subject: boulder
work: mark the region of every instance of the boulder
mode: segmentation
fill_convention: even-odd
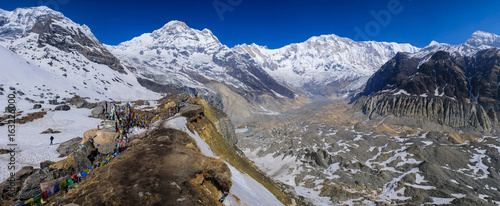
[[[55,162],[48,160],[44,161],[40,163],[40,168],[42,169],[50,167],[51,164],[52,166]]]
[[[87,142],[89,141],[89,137],[92,137],[96,146],[97,147],[99,152],[103,154],[108,154],[112,153],[115,145],[115,140],[119,137],[119,133],[117,132],[107,132],[103,130],[99,130],[93,129],[85,132],[84,131],[84,136],[81,142],[82,143]]]
[[[18,194],[18,193],[21,189],[25,180],[31,175],[37,171],[30,166],[25,166],[15,174],[13,179],[10,179],[10,177],[4,181],[0,184],[0,196],[2,199],[9,198]],[[12,182],[14,182],[14,185],[12,185]]]
[[[114,152],[115,144],[113,143],[109,143],[107,144],[99,145],[98,150],[101,154],[112,154]]]
[[[52,128],[48,128],[48,129],[42,132],[41,134],[49,134],[60,133],[60,131],[51,129]]]
[[[88,158],[87,158],[94,148],[91,142],[88,141],[83,144],[79,145],[76,151],[72,153],[65,159],[55,163],[49,167],[60,170],[69,170],[73,172],[77,172],[82,171],[87,168],[91,166],[92,166],[92,164]]]
[[[75,151],[76,151],[82,140],[82,138],[81,137],[78,137],[74,138],[64,142],[61,145],[60,143],[59,147],[55,150],[61,154],[59,157],[63,157],[68,155]]]
[[[49,104],[52,105],[57,105],[57,100],[56,99],[54,100],[49,100]]]
[[[103,101],[96,104],[98,105],[93,109],[91,113],[92,113],[92,117],[97,118],[103,118],[107,117],[110,113],[112,109],[113,105],[111,102]]]
[[[17,173],[16,171],[15,178],[17,180],[23,180],[25,179],[35,172],[37,171],[31,166],[24,166],[26,167],[22,167]]]
[[[62,105],[55,107],[54,111],[55,110],[58,111],[67,111],[71,109],[70,106],[66,105]]]
[[[78,103],[77,102],[75,106],[77,107],[75,108],[83,108],[86,104],[86,102],[79,102]]]
[[[82,139],[81,144],[85,143],[85,142],[89,141],[89,137],[92,137],[94,140],[95,144],[103,144],[114,143],[117,138],[119,137],[119,133],[117,132],[107,132],[102,130],[92,129],[90,130],[85,131]]]
[[[115,123],[116,124],[114,120],[107,120],[103,121],[101,125],[103,126],[101,127],[104,132],[116,132],[116,127]]]
[[[68,178],[70,177],[68,176],[64,176],[66,177],[63,177],[56,179],[51,180],[42,182],[40,183],[40,187],[42,191],[46,191],[57,184],[58,183],[59,183]]]
[[[40,104],[35,104],[33,107],[33,109],[38,109],[42,108],[42,105]]]
[[[18,194],[17,199],[22,199],[22,200],[31,198],[41,193],[42,191],[40,187],[41,178],[41,174],[37,172],[36,172],[32,174],[27,178],[26,179],[22,185],[21,189]]]
[[[92,108],[92,112],[91,110],[92,117],[97,118],[101,115],[104,114],[105,108],[101,105],[99,105],[93,109]]]
[[[203,111],[203,107],[201,105],[191,104],[187,104],[187,105],[181,108],[180,110],[180,114],[184,116],[188,116],[187,113],[188,113],[195,112],[193,113],[201,112]]]

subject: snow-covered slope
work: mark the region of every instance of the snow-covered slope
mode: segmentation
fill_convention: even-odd
[[[265,47],[254,44],[250,45],[241,45],[234,47],[235,50],[248,52],[250,56],[270,74],[278,80],[286,83],[295,87],[301,88],[315,94],[324,94],[329,95],[335,91],[326,91],[328,86],[335,87],[345,92],[357,89],[365,83],[366,79],[388,60],[392,58],[397,52],[406,52],[411,53],[419,51],[419,48],[406,44],[368,41],[366,42],[356,42],[350,39],[339,37],[335,35],[324,35],[317,37],[313,37],[302,43],[288,45],[282,48],[269,50]],[[344,85],[342,82],[348,82]]]
[[[457,45],[452,45],[444,43],[439,43],[434,41],[429,45],[423,48],[418,52],[417,52],[409,56],[420,58],[428,58],[438,51],[445,51],[450,53],[454,57],[459,57],[470,56],[474,55],[477,51],[493,48],[500,48],[500,36],[495,34],[482,31],[475,31],[469,38],[465,43]]]
[[[0,57],[1,61],[0,68],[3,74],[1,84],[6,89],[12,87],[24,94],[29,98],[36,101],[51,99],[69,97],[76,95],[87,97],[92,101],[109,100],[157,99],[160,95],[141,86],[137,80],[134,74],[126,72],[119,62],[95,37],[87,26],[74,23],[60,13],[43,6],[30,8],[20,8],[11,12],[0,10]],[[24,96],[19,98],[24,100]]]
[[[478,47],[480,49],[485,49],[489,48],[494,47],[500,48],[500,36],[497,35],[492,33],[481,31],[475,31],[471,36],[471,37],[464,43],[474,47]]]
[[[2,41],[15,39],[19,38],[23,35],[27,34],[35,25],[38,17],[46,15],[51,15],[55,17],[63,18],[67,21],[71,21],[59,12],[54,11],[44,5],[39,7],[25,8],[19,8],[12,11],[7,11],[0,9],[0,40]]]
[[[242,205],[276,205],[274,206],[283,205],[273,194],[257,181],[253,179],[248,175],[234,167],[225,161],[225,162],[231,171],[231,179],[233,184],[229,193],[236,195],[239,199],[239,201],[235,200],[232,196],[228,196],[224,204],[225,205],[237,206]],[[186,117],[180,116],[174,116],[165,123],[166,127],[184,131],[195,140],[202,153],[207,156],[216,158],[220,158],[213,153],[210,147],[196,132],[192,133],[186,126],[187,121]]]
[[[27,98],[37,101],[45,101],[55,99],[57,96],[61,98],[70,97],[77,95],[90,98],[91,101],[96,101],[112,99],[116,100],[143,99],[154,99],[159,97],[159,95],[140,86],[132,74],[122,74],[107,68],[107,66],[94,63],[87,60],[77,54],[69,54],[59,52],[53,48],[45,47],[46,51],[38,51],[43,53],[38,55],[48,55],[49,57],[56,57],[63,55],[72,57],[76,61],[70,62],[60,62],[54,61],[53,65],[57,66],[56,68],[50,67],[48,59],[40,60],[27,60],[23,58],[2,46],[0,46],[0,71],[2,74],[0,77],[0,85],[5,91],[3,96],[8,94],[11,87],[15,89],[20,100]],[[71,68],[71,66],[81,66],[82,70],[67,70],[65,71],[58,68]],[[31,55],[37,55],[36,51]],[[83,70],[85,67],[87,71]]]
[[[177,21],[171,21],[159,29],[151,33],[147,33],[126,42],[121,43],[117,46],[108,46],[107,48],[114,54],[120,58],[123,62],[136,70],[138,74],[144,78],[152,80],[157,83],[166,84],[181,85],[198,90],[202,93],[207,93],[213,91],[205,85],[208,82],[220,82],[238,89],[241,93],[256,91],[286,96],[293,97],[293,93],[275,83],[273,79],[267,75],[264,71],[259,68],[253,69],[254,66],[246,59],[219,42],[219,41],[207,28],[201,31],[194,29],[188,27],[185,23]]]
[[[292,89],[281,84],[268,74],[245,53],[242,54],[234,51],[221,43],[208,29],[200,30],[189,28],[185,23],[177,21],[171,21],[159,29],[115,46],[107,46],[107,49],[121,60],[123,64],[137,75],[141,84],[156,92],[181,92],[193,94],[197,92],[215,106],[224,110],[237,125],[243,119],[249,119],[255,114],[270,110],[277,111],[283,109],[285,104],[295,100],[297,96]]]
[[[73,108],[69,111],[49,111],[44,117],[25,124],[16,124],[16,137],[15,142],[10,142],[8,138],[0,138],[0,149],[11,149],[8,145],[13,143],[17,144],[15,151],[15,172],[26,166],[31,166],[35,168],[40,168],[40,163],[47,160],[54,161],[58,161],[65,158],[60,158],[59,154],[56,150],[60,144],[75,137],[82,136],[84,131],[95,128],[102,120],[89,117],[91,113],[90,109],[79,108],[81,109]],[[8,166],[10,161],[10,155],[0,155],[0,179],[3,181],[9,177],[10,172],[14,172],[13,170],[9,170]],[[51,128],[55,130],[61,131],[61,133],[53,134],[39,134],[46,129]],[[0,128],[1,134],[8,134],[8,127],[4,126]],[[31,109],[23,111],[27,112],[37,112],[41,109]],[[54,145],[50,145],[50,137],[54,135]],[[45,109],[49,108],[54,109],[55,105],[44,105]],[[2,100],[2,103],[6,101]]]
[[[224,80],[229,84],[239,87],[245,87],[238,80],[226,74],[226,68],[217,65],[213,62],[212,57],[216,53],[229,50],[226,46],[222,45],[212,33],[207,29],[200,31],[192,29],[182,22],[176,21],[171,21],[161,28],[151,33],[147,33],[126,42],[121,43],[117,46],[108,46],[107,48],[126,63],[136,69],[137,73],[158,83],[167,84],[182,85],[202,90],[207,88],[201,82],[194,79],[192,73],[198,73],[212,81]]]

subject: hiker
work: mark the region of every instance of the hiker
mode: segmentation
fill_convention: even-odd
[[[53,144],[54,137],[52,135],[50,138],[50,145],[54,145]]]
[[[227,193],[229,192],[225,191],[222,196],[219,200],[219,202],[223,203],[222,202],[226,199],[224,198],[229,194]]]

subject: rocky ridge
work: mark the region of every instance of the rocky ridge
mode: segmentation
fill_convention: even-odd
[[[444,47],[437,51],[433,50],[436,45],[424,48],[425,52],[414,54],[406,54],[400,53],[381,67],[367,82],[365,88],[352,101],[356,104],[355,108],[372,118],[374,113],[380,116],[394,115],[398,117],[415,117],[456,128],[466,128],[482,132],[493,132],[498,125],[499,86],[500,52],[499,48],[488,48],[483,50],[479,48],[492,47],[488,45],[477,46],[477,32],[467,42],[462,45]],[[463,48],[470,48],[465,53]]]
[[[182,108],[177,118],[185,118],[189,121],[185,126],[190,129],[185,131],[172,128],[167,120],[157,120],[152,128],[144,132],[131,135],[131,141],[127,144],[129,148],[104,166],[91,170],[88,177],[79,184],[68,189],[68,193],[61,192],[47,199],[51,202],[61,199],[59,204],[98,205],[108,204],[115,205],[129,204],[136,205],[222,205],[218,200],[221,196],[223,191],[229,191],[232,186],[231,173],[225,161],[252,177],[263,185],[281,201],[287,204],[293,202],[301,202],[297,197],[295,201],[292,192],[285,193],[285,187],[280,186],[253,166],[251,162],[247,160],[235,146],[236,141],[233,126],[227,115],[200,98],[188,98],[186,107]],[[94,161],[102,161],[110,152],[106,149],[108,144],[114,147],[115,131],[89,130],[84,133],[84,138],[75,138],[61,145],[58,149],[63,156],[69,154],[67,158],[58,162],[43,162],[40,169],[24,168],[16,175],[16,197],[7,196],[8,184],[7,180],[1,184],[3,204],[12,204],[12,201],[28,199],[78,171],[82,171],[93,164],[87,157],[97,151],[101,152]],[[191,134],[198,134],[220,158],[206,157]],[[163,110],[184,96],[171,95],[161,100],[157,110]],[[235,194],[230,194],[233,201],[240,201]],[[94,140],[93,145],[86,136],[92,136]]]

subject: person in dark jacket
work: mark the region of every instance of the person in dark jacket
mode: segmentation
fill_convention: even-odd
[[[227,193],[229,192],[225,191],[222,196],[219,200],[219,202],[223,203],[222,202],[226,199],[224,198],[229,194]]]
[[[50,145],[54,145],[53,144],[54,137],[52,135],[50,138]]]

